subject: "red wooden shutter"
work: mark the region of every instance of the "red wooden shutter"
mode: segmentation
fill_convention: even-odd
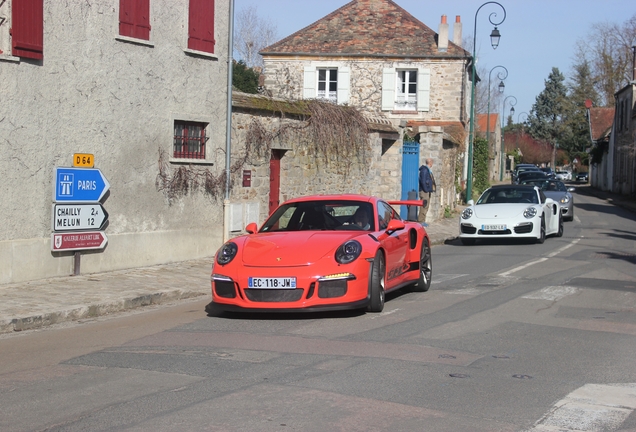
[[[150,0],[120,0],[120,35],[140,39],[149,40],[150,28],[151,30],[149,17],[150,13]]]
[[[11,35],[12,39],[12,55],[19,57],[23,57],[37,59],[43,59],[43,0],[13,0],[11,5],[12,13]]]
[[[209,53],[214,53],[214,47],[215,43],[214,36],[214,0],[190,0],[189,7],[189,27],[188,48]]]

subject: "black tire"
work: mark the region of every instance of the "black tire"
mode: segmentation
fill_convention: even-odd
[[[462,243],[462,244],[467,246],[472,245],[473,245],[476,243],[476,239],[470,238],[462,238],[460,239]]]
[[[545,220],[543,216],[541,218],[541,225],[539,237],[536,239],[536,243],[539,244],[543,244],[545,240],[546,235]]]
[[[385,301],[385,294],[384,290],[386,274],[384,254],[380,251],[378,251],[374,259],[370,270],[369,285],[369,289],[370,301],[366,311],[373,312],[380,312],[383,310]]]
[[[430,244],[427,238],[423,238],[422,245],[419,262],[419,277],[417,282],[412,286],[412,290],[418,292],[425,292],[429,290],[431,284],[432,274],[432,258]]]
[[[560,214],[559,218],[559,222],[558,231],[556,235],[556,237],[562,237],[564,232],[564,227],[563,218]]]

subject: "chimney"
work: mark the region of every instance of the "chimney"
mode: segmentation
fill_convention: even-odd
[[[462,24],[460,20],[460,16],[458,15],[457,15],[453,30],[454,30],[453,41],[455,44],[461,47],[462,45]]]
[[[442,14],[441,21],[439,28],[438,41],[438,50],[441,52],[447,52],[449,39],[448,40],[449,32],[449,27],[447,21],[447,16]]]

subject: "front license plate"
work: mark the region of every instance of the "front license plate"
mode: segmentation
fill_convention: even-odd
[[[499,224],[495,225],[482,225],[482,230],[485,231],[502,231],[506,230],[506,225],[504,224]]]
[[[294,277],[273,278],[269,277],[248,277],[248,288],[263,289],[296,289],[296,278]]]

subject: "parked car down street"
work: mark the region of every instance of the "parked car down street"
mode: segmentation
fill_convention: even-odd
[[[561,210],[564,221],[572,221],[574,218],[574,208],[573,203],[574,199],[571,193],[576,189],[572,187],[568,188],[562,181],[554,180],[527,180],[520,183],[523,184],[534,185],[539,187],[546,196],[560,203]]]
[[[587,183],[589,180],[589,173],[587,172],[582,172],[577,174],[576,179],[577,182],[583,182]]]

